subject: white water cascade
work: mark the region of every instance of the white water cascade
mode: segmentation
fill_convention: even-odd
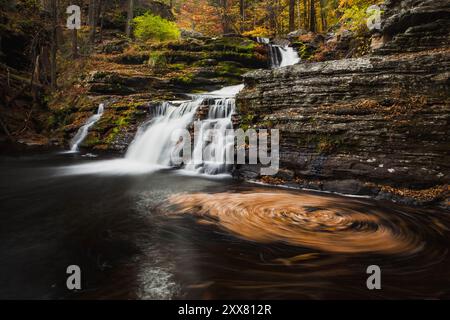
[[[268,38],[257,37],[257,41],[268,46],[271,68],[276,68],[288,66],[296,64],[300,62],[300,59],[297,52],[294,48],[287,45],[279,45],[271,44]]]
[[[235,111],[235,94],[232,96],[224,96],[214,99],[214,104],[210,105],[207,119],[202,121],[198,135],[202,138],[195,142],[192,160],[186,166],[186,170],[194,171],[211,175],[227,172],[229,164],[226,163],[226,156],[234,147],[234,138],[227,135],[227,129],[233,129],[232,116]],[[226,86],[225,91],[231,88]],[[243,89],[243,84],[239,89]],[[208,134],[213,132],[212,136]],[[204,151],[209,150],[209,152]]]
[[[72,138],[70,151],[73,152],[77,152],[78,150],[79,145],[86,137],[90,128],[100,119],[104,111],[104,105],[102,102],[97,109],[97,113],[88,118],[85,124],[81,127],[79,129],[75,136]]]
[[[205,98],[198,96],[191,101],[177,102],[164,102],[156,108],[153,119],[147,123],[140,127],[135,138],[128,149],[125,158],[132,161],[147,163],[153,165],[160,165],[167,166],[171,165],[171,155],[175,148],[177,143],[171,140],[172,134],[177,130],[182,129],[186,129],[193,120],[193,118],[198,108],[202,103]]]
[[[202,120],[199,126],[196,139],[190,139],[193,144],[193,150],[190,161],[182,164],[187,171],[212,175],[228,172],[230,166],[226,162],[226,156],[230,148],[234,148],[234,138],[226,134],[227,129],[233,129],[232,117],[235,112],[235,96],[244,88],[244,84],[226,87],[206,94],[192,95],[192,99],[188,101],[180,101],[164,102],[155,109],[153,119],[141,126],[127,151],[125,158],[130,162],[156,166],[173,166],[172,155],[180,150],[179,141],[174,141],[172,134],[178,130],[187,129],[192,123],[200,106],[208,105],[208,114],[206,119]],[[282,67],[298,63],[300,60],[297,53],[292,47],[275,45],[270,44],[269,39],[263,38],[258,38],[259,42],[268,45],[272,68]]]
[[[232,128],[232,118],[235,108],[235,96],[245,85],[238,85],[221,88],[222,89],[204,94],[192,96],[191,101],[165,102],[156,108],[153,119],[140,127],[136,136],[124,157],[128,160],[154,165],[172,166],[171,157],[178,147],[178,143],[172,139],[172,134],[180,129],[187,129],[192,122],[198,109],[202,104],[207,103],[209,107],[207,119],[201,122],[199,136],[203,138],[209,129],[215,129],[214,140],[208,143],[201,139],[195,142],[192,159],[189,163],[184,164],[187,170],[203,173],[212,174],[222,173],[226,171],[225,156],[225,148],[232,148],[232,143],[226,141],[225,131]],[[215,151],[205,157],[203,157],[203,149],[208,146]]]

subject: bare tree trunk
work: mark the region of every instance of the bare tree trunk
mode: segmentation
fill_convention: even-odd
[[[40,54],[40,63],[41,67],[40,68],[41,72],[40,77],[40,83],[46,86],[49,84],[49,74],[48,72],[50,68],[49,55],[49,49],[47,45],[45,45],[41,47]]]
[[[87,25],[90,26],[92,25],[93,18],[93,14],[94,10],[93,12],[94,4],[95,0],[89,0],[88,10],[88,14]]]
[[[76,28],[72,30],[72,57],[73,59],[77,59],[78,57],[78,31]]]
[[[320,9],[321,19],[322,27],[322,31],[326,31],[327,27],[326,12],[326,0],[320,0],[320,4],[321,8]]]
[[[269,28],[275,35],[276,37],[277,33],[277,28],[276,13],[275,4],[274,0],[270,0],[267,8],[269,24]]]
[[[89,39],[89,43],[92,51],[93,47],[94,48],[96,32],[97,22],[97,1],[95,0],[90,0],[89,12],[90,26]]]
[[[310,27],[310,31],[315,32],[316,30],[316,15],[315,4],[315,0],[310,0],[310,18],[309,22]]]
[[[295,30],[295,11],[296,5],[295,0],[289,0],[289,30],[290,32]]]
[[[244,32],[245,20],[245,0],[240,0],[239,2],[240,16],[241,20],[241,24],[240,29],[241,33]]]
[[[105,1],[101,0],[98,1],[100,1],[99,10],[100,27],[99,34],[99,38],[100,42],[103,42],[103,32],[104,16],[106,8],[107,5]]]
[[[134,0],[129,0],[128,7],[127,16],[126,33],[127,37],[131,37],[132,26],[132,22],[134,15]]]
[[[303,0],[304,14],[304,26],[305,30],[307,30],[309,26],[308,17],[308,2],[307,0]]]
[[[221,1],[222,5],[222,11],[223,9],[222,16],[222,25],[224,34],[226,34],[232,32],[231,24],[230,21],[229,10],[228,6],[229,6],[228,0],[223,0]]]
[[[52,22],[51,43],[50,62],[50,66],[51,72],[50,70],[51,78],[51,87],[54,91],[57,87],[57,60],[56,62],[57,56],[57,46],[58,48],[57,39],[57,25],[58,21],[57,12],[57,0],[52,0],[51,3],[51,16]]]

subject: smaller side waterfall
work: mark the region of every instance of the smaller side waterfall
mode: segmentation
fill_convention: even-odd
[[[279,45],[271,44],[269,39],[265,38],[257,37],[257,42],[264,44],[268,47],[270,60],[270,64],[271,68],[276,68],[288,66],[296,64],[301,61],[298,54],[294,48],[287,45],[283,46]]]
[[[85,124],[81,127],[79,129],[75,136],[72,138],[70,151],[75,152],[77,152],[79,146],[86,137],[90,128],[100,119],[104,111],[104,105],[105,104],[101,103],[98,108],[97,113],[88,118]]]

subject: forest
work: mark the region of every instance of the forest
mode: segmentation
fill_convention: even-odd
[[[360,37],[368,32],[366,22],[368,15],[367,10],[371,5],[382,4],[380,0],[335,0],[243,1],[226,0],[222,1],[193,0],[181,1],[173,0],[164,2],[139,0],[129,1],[104,1],[100,0],[86,1],[35,0],[14,1],[2,0],[1,5],[4,23],[4,28],[17,32],[27,32],[33,40],[26,49],[35,53],[29,58],[34,64],[37,53],[44,48],[48,53],[46,58],[54,69],[58,53],[67,58],[69,48],[72,48],[72,55],[75,59],[80,53],[87,54],[92,49],[96,41],[102,41],[103,30],[114,28],[123,30],[124,36],[134,37],[133,24],[140,23],[133,19],[148,12],[156,12],[165,20],[174,22],[177,28],[201,33],[207,36],[217,36],[225,34],[240,34],[245,36],[277,38],[285,36],[290,32],[300,30],[325,33],[329,31],[344,30],[356,31]],[[81,6],[81,30],[74,29],[71,36],[62,34],[67,32],[65,25],[68,16],[66,10],[70,4]],[[169,23],[165,27],[157,21],[149,21],[149,27],[168,29]],[[147,41],[152,38],[162,40],[156,35],[147,37]],[[55,71],[49,71],[50,76],[55,77]]]

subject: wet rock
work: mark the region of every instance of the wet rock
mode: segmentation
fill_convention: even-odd
[[[294,178],[295,174],[293,170],[280,169],[276,175],[274,176],[277,178],[279,178],[285,181],[290,181]]]
[[[327,181],[323,182],[323,189],[345,194],[365,195],[368,194],[372,195],[372,189],[366,188],[362,182],[354,179],[349,179],[347,180],[341,180]]]
[[[181,37],[184,38],[202,39],[206,38],[205,37],[202,33],[195,31],[191,30],[181,29]]]
[[[287,37],[290,38],[295,38],[308,33],[309,32],[304,29],[301,29],[300,27],[300,29],[293,31],[287,34]]]
[[[386,9],[383,15],[382,30],[385,45],[375,51],[376,54],[389,54],[403,52],[414,52],[447,46],[450,42],[450,2],[446,0],[390,0],[386,2]]]
[[[110,54],[114,54],[123,53],[125,49],[129,46],[129,42],[126,40],[116,40],[108,42],[101,47],[100,50],[101,53]]]
[[[375,55],[358,58],[312,63],[305,63],[279,69],[253,71],[244,75],[245,87],[237,97],[237,109],[240,116],[240,126],[280,129],[280,159],[281,169],[296,172],[294,177],[310,181],[321,180],[323,188],[348,193],[377,192],[364,189],[364,183],[370,182],[415,189],[429,188],[438,185],[447,185],[450,181],[450,173],[448,147],[450,103],[450,52],[447,43],[431,40],[422,46],[415,43],[433,35],[440,37],[448,32],[448,28],[438,31],[429,24],[443,26],[441,20],[429,21],[430,17],[440,18],[448,3],[423,1],[402,1],[415,6],[402,11],[396,9],[401,1],[389,1],[387,11],[399,16],[385,23],[383,35],[387,32],[395,36],[381,48],[384,52],[382,56]],[[411,41],[403,42],[397,39],[410,36]],[[246,165],[246,174],[253,171]],[[389,195],[379,194],[380,199]],[[437,46],[430,50],[430,46]]]

